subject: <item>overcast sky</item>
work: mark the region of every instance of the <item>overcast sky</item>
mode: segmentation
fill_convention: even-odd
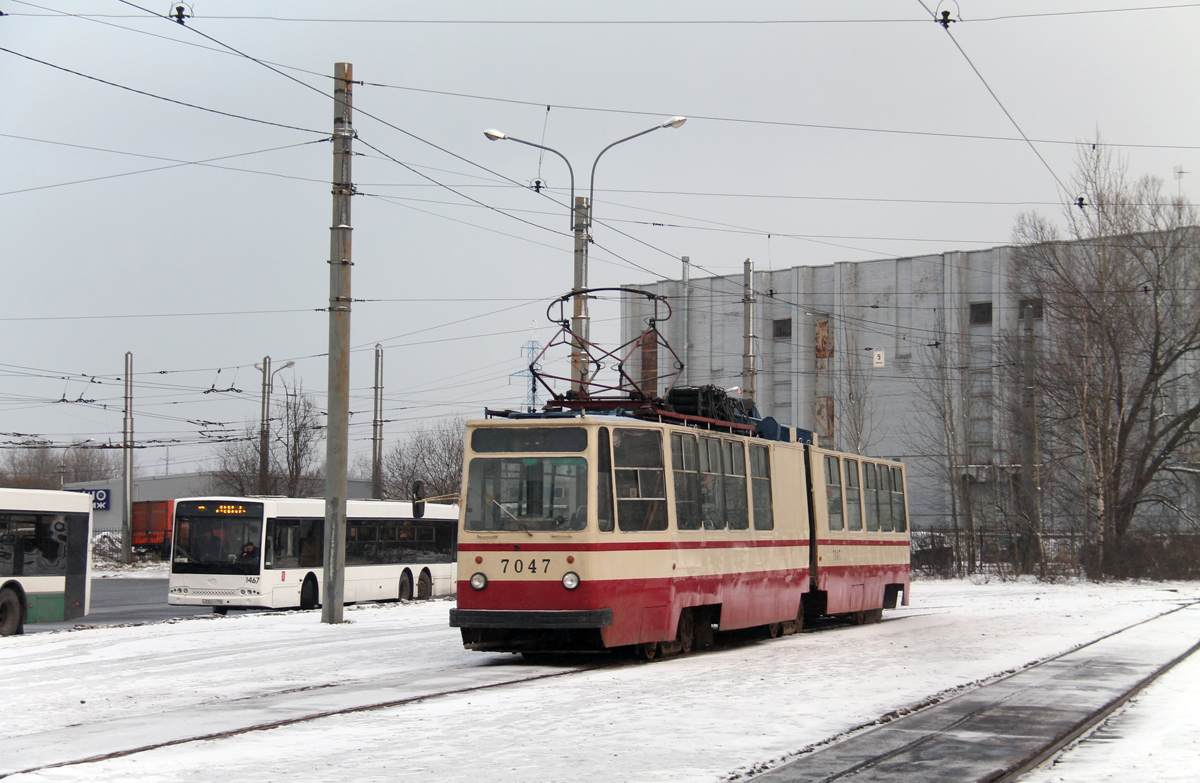
[[[0,231],[4,277],[0,353],[0,443],[121,442],[123,355],[133,352],[138,465],[146,474],[200,469],[212,455],[212,437],[240,433],[258,418],[261,357],[297,363],[276,377],[325,401],[327,325],[333,63],[353,63],[356,132],[353,279],[351,456],[369,454],[373,346],[383,344],[388,445],[428,418],[520,405],[524,395],[522,345],[549,338],[546,304],[572,286],[567,171],[560,158],[482,135],[487,127],[558,149],[573,163],[578,193],[585,195],[594,158],[606,144],[682,114],[689,122],[615,147],[596,166],[591,285],[604,286],[680,277],[679,256],[690,256],[698,275],[739,273],[747,256],[761,269],[984,248],[1008,243],[1017,214],[1031,209],[1057,215],[1079,142],[1101,136],[1127,158],[1131,175],[1155,175],[1186,196],[1200,180],[1200,4],[1117,0],[810,2],[415,3],[195,0],[184,26],[160,17],[178,4],[0,0],[0,71],[6,91],[0,116]],[[615,334],[616,301],[593,303],[594,335]],[[943,8],[957,20],[946,30],[931,19]]]

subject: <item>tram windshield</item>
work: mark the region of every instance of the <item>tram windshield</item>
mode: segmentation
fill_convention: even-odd
[[[546,457],[511,456],[507,457],[477,457],[471,460],[468,470],[466,493],[465,528],[470,531],[576,531],[585,529],[587,519],[587,464],[585,458],[564,456]]]
[[[260,573],[263,514],[263,504],[248,502],[225,502],[213,501],[177,503],[176,512],[172,572],[184,574],[217,574],[256,575]]]

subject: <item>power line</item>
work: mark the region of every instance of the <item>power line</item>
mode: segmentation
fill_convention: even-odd
[[[1048,171],[1059,186],[1064,197],[1069,195],[1070,191],[1064,184],[1000,99],[968,55],[950,31],[949,22],[941,22],[947,35],[1013,126]],[[934,20],[938,21],[936,15],[925,4],[924,0],[916,1],[927,11]]]
[[[124,85],[87,74],[27,55],[5,47],[0,47],[0,51],[5,52],[20,58],[86,79],[140,95],[173,104],[212,113],[218,115],[265,125],[327,136],[327,132],[245,116],[182,101]]]

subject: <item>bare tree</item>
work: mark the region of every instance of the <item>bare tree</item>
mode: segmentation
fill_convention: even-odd
[[[210,493],[237,496],[255,495],[258,491],[259,450],[258,425],[248,425],[242,436],[226,440],[217,447],[217,452],[209,471],[211,475],[209,486],[206,491]]]
[[[68,447],[34,446],[8,450],[0,476],[3,486],[27,488],[58,489],[66,483],[108,479],[121,475],[122,461],[118,450],[85,445],[88,441],[80,441]]]
[[[412,482],[419,479],[425,482],[425,492],[428,497],[446,498],[444,502],[455,502],[461,488],[465,429],[465,421],[460,417],[433,420],[412,432],[406,440],[393,446],[384,456],[382,472],[385,497],[410,498]]]
[[[973,574],[977,560],[976,542],[967,441],[968,420],[966,407],[967,391],[966,363],[959,340],[947,327],[944,312],[937,311],[934,341],[923,348],[918,359],[919,372],[915,375],[916,397],[927,415],[914,418],[914,426],[905,430],[914,454],[928,455],[918,461],[925,470],[948,489],[945,511],[951,524],[956,567]]]
[[[1164,193],[1159,179],[1127,180],[1125,165],[1100,144],[1082,146],[1074,183],[1079,199],[1064,207],[1065,238],[1045,217],[1023,215],[1016,229],[1014,287],[1023,295],[1043,298],[1045,334],[1039,347],[1041,369],[1037,378],[1040,438],[1044,461],[1053,461],[1061,477],[1063,497],[1084,501],[1076,506],[1095,544],[1092,572],[1118,576],[1125,572],[1124,540],[1140,509],[1170,495],[1173,466],[1195,456],[1200,403],[1197,386],[1200,351],[1200,237],[1195,210]]]
[[[324,437],[324,426],[321,422],[321,413],[312,398],[304,393],[302,386],[289,387],[284,384],[284,395],[273,404],[272,436],[269,442],[267,494],[294,497],[318,496],[323,489],[320,471],[320,447]],[[248,424],[243,436],[221,444],[211,469],[210,491],[217,494],[250,495],[259,493],[259,423]]]
[[[872,360],[860,349],[857,331],[844,329],[843,360],[840,373],[833,383],[833,394],[835,402],[835,444],[840,450],[857,454],[866,454],[872,444],[878,442],[883,435],[878,420],[878,406],[871,392],[872,382]]]

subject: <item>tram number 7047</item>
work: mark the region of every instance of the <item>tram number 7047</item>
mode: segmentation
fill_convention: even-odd
[[[541,572],[545,573],[549,571],[550,559],[546,558],[539,560],[535,558],[531,558],[527,561],[520,559],[511,560],[507,559],[501,559],[502,567],[502,573],[508,574],[510,565],[513,573],[529,573],[534,574],[539,573],[539,561],[541,564]]]

